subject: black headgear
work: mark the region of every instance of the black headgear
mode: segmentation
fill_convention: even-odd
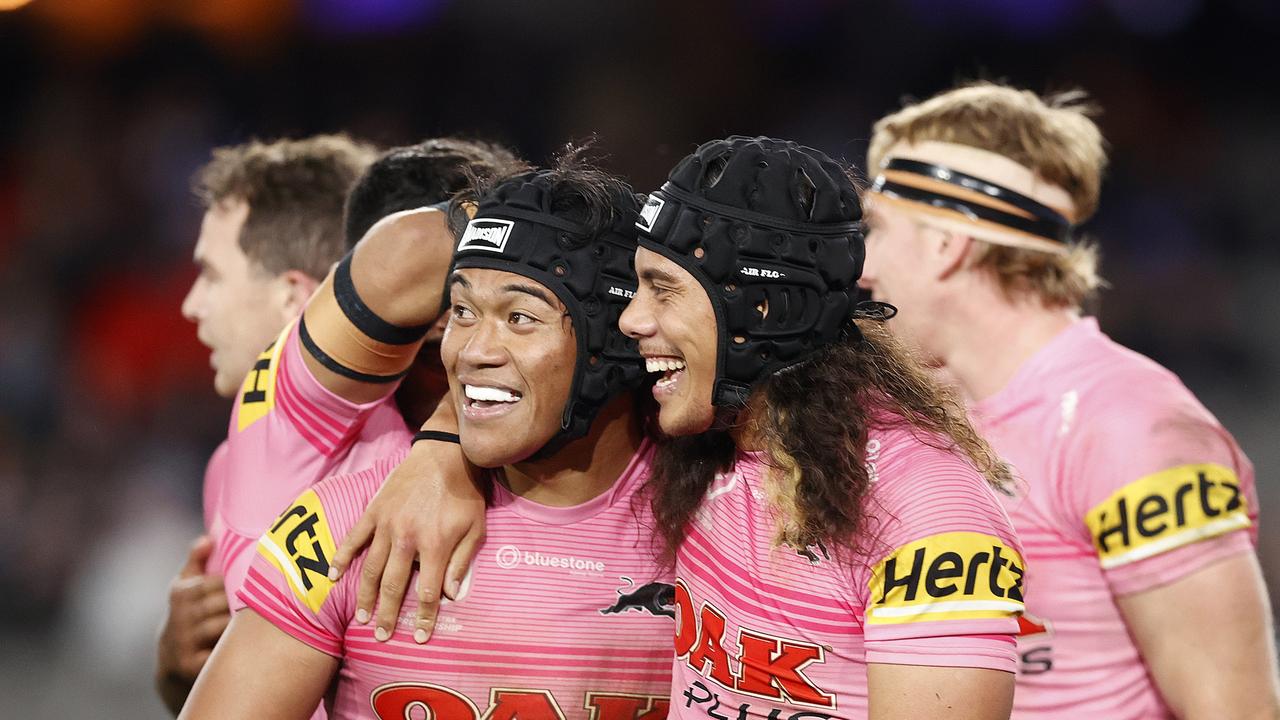
[[[738,407],[745,404],[752,385],[769,375],[804,359],[822,346],[837,341],[850,322],[864,258],[861,207],[856,188],[841,166],[820,151],[787,140],[736,136],[706,143],[674,167],[662,188],[651,194],[641,212],[639,244],[677,263],[702,282],[716,314],[718,343],[713,405]]]
[[[550,289],[567,308],[574,329],[578,347],[570,394],[562,415],[561,429],[535,456],[549,455],[568,441],[586,435],[598,411],[617,394],[637,386],[643,378],[643,365],[634,344],[618,330],[618,319],[637,287],[632,261],[635,250],[638,201],[630,191],[609,199],[613,215],[610,227],[594,236],[587,227],[562,217],[552,210],[551,178],[548,172],[535,172],[505,180],[480,199],[474,215],[461,236],[454,257],[454,268],[485,268],[510,272],[531,278]]]

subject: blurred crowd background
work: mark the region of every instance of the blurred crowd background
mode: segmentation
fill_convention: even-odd
[[[225,432],[229,407],[212,393],[208,357],[178,307],[195,273],[190,258],[200,218],[189,177],[219,144],[341,130],[389,146],[440,134],[465,134],[508,143],[533,161],[544,161],[564,141],[595,136],[606,166],[629,176],[641,190],[658,185],[673,162],[705,139],[736,133],[788,136],[862,165],[871,123],[909,97],[924,97],[968,78],[1002,79],[1040,91],[1084,87],[1105,110],[1099,120],[1114,152],[1100,213],[1087,230],[1101,240],[1109,288],[1096,310],[1106,331],[1176,371],[1235,435],[1256,464],[1264,512],[1261,555],[1276,597],[1280,591],[1280,480],[1280,290],[1280,203],[1272,196],[1280,153],[1280,95],[1266,67],[1280,37],[1280,5],[1270,0],[648,0],[215,0],[0,0],[0,717],[163,718],[151,688],[154,639],[171,577],[198,529],[202,463]]]

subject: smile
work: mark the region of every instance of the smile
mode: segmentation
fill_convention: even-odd
[[[522,395],[515,390],[495,385],[479,385],[463,384],[465,399],[463,406],[463,413],[469,420],[479,420],[496,418],[510,413],[522,399]]]
[[[683,359],[667,356],[645,357],[646,372],[663,374],[654,384],[653,391],[655,398],[660,400],[665,396],[673,394],[684,375],[687,365]]]

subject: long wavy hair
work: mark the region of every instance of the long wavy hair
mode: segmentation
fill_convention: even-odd
[[[933,381],[924,368],[892,337],[881,320],[855,320],[843,340],[828,346],[798,364],[770,376],[756,387],[745,409],[719,419],[713,429],[700,435],[661,439],[653,465],[649,488],[656,527],[671,561],[717,472],[729,471],[736,457],[735,433],[750,438],[769,466],[766,493],[776,517],[774,543],[799,549],[818,544],[850,559],[869,549],[865,504],[871,481],[866,462],[868,430],[908,425],[921,442],[952,451],[969,460],[994,488],[1004,490],[1012,482],[1010,470],[973,429],[956,394]]]

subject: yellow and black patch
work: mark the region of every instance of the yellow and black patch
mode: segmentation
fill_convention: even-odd
[[[258,357],[243,383],[239,399],[237,431],[241,432],[271,412],[275,404],[275,392],[276,378],[281,355],[288,333],[293,326],[290,322],[273,343],[266,348]]]
[[[314,490],[307,490],[275,522],[259,540],[258,552],[271,562],[285,577],[295,596],[314,612],[318,612],[335,584],[328,579],[330,563],[336,548],[322,504]]]
[[[866,613],[866,624],[896,624],[913,622],[999,618],[1010,617],[1023,611],[1023,591],[1024,561],[1020,554],[995,536],[974,532],[951,532],[933,535],[904,545],[896,549],[873,568],[870,584],[870,603]]]
[[[1238,477],[1232,469],[1212,462],[1178,466],[1142,477],[1124,486],[1089,511],[1084,520],[1089,530],[1102,567],[1109,569],[1150,557],[1197,541],[1247,527],[1251,524]]]

